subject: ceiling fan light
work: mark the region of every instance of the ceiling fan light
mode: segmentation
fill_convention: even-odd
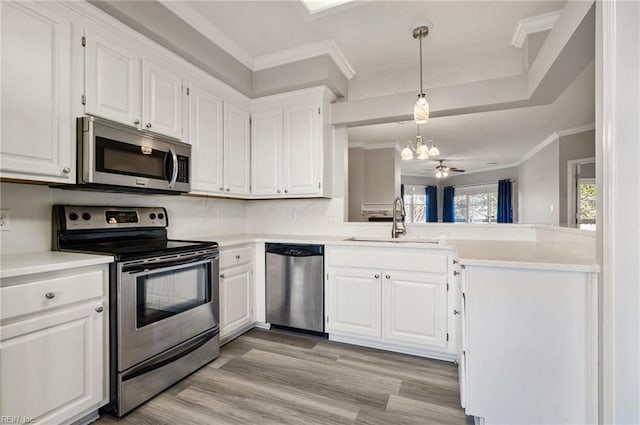
[[[449,172],[445,170],[445,171],[442,172],[442,177],[447,177],[449,174]]]
[[[429,104],[424,93],[419,94],[414,107],[414,119],[417,124],[422,124],[427,122],[429,118]]]
[[[436,177],[438,178],[442,178],[443,176],[442,177],[442,173],[439,169],[436,173]]]
[[[412,160],[413,158],[413,152],[409,144],[402,149],[401,154],[401,159],[404,160]]]

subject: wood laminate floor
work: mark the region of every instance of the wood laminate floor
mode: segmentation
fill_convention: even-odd
[[[460,406],[457,367],[451,363],[332,342],[320,338],[284,332],[254,329],[222,347],[220,356],[211,363],[141,406],[120,420],[106,415],[94,423],[101,425],[121,424],[126,425],[186,424],[201,425],[234,424],[359,425],[423,425],[427,424],[462,425],[473,423],[464,413]]]

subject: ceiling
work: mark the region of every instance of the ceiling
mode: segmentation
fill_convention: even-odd
[[[522,51],[510,44],[520,19],[562,9],[566,1],[357,1],[311,15],[299,0],[281,1],[191,1],[185,2],[213,27],[233,42],[237,51],[254,58],[320,41],[333,40],[355,72],[349,86],[349,99],[356,99],[414,90],[418,88],[418,42],[411,37],[413,27],[429,23],[433,30],[424,42],[425,87],[438,87],[523,73]]]

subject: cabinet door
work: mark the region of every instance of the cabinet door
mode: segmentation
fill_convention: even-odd
[[[248,112],[237,107],[230,103],[225,102],[224,107],[224,181],[225,193],[238,194],[245,195],[249,194],[250,176],[250,116]]]
[[[246,266],[222,270],[220,282],[220,320],[221,336],[225,336],[234,331],[253,321],[253,303],[252,266]]]
[[[191,85],[189,96],[189,140],[192,146],[193,166],[191,172],[191,187],[193,191],[218,193],[223,191],[223,104],[221,99],[199,87]]]
[[[384,298],[385,302],[384,337],[388,339],[442,348],[447,347],[447,299],[446,276],[439,277],[416,273],[393,272],[384,272]]]
[[[169,71],[168,66],[157,64],[145,58],[142,62],[142,121],[144,129],[179,139],[182,139],[182,79],[177,75]]]
[[[7,415],[33,418],[37,423],[60,423],[89,409],[99,407],[105,398],[103,382],[106,378],[105,373],[103,331],[106,327],[104,322],[106,312],[98,313],[95,308],[102,305],[97,301],[66,309],[0,327],[1,332],[0,349],[0,376],[0,411]]]
[[[251,127],[251,149],[252,155],[251,160],[252,194],[261,195],[274,195],[283,193],[284,188],[282,187],[283,177],[283,172],[282,168],[283,160],[283,154],[282,150],[283,142],[283,117],[281,109],[272,111],[259,112],[252,114]]]
[[[0,176],[5,177],[56,182],[69,182],[75,179],[75,148],[73,127],[74,121],[70,100],[71,84],[71,37],[72,23],[60,11],[64,6],[50,2],[12,2],[4,1],[0,3],[1,14],[1,85]]]
[[[141,81],[140,58],[135,49],[126,38],[109,32],[96,26],[85,31],[86,40],[85,55],[86,113],[140,128],[141,110]]]
[[[320,194],[320,188],[319,171],[322,167],[319,106],[314,106],[301,107],[284,109],[284,172],[285,190],[288,195]]]
[[[328,271],[327,290],[326,298],[327,302],[326,306],[328,318],[327,329],[329,333],[333,332],[372,337],[381,337],[382,332],[381,313],[381,278],[379,272],[368,269],[349,269],[333,268]]]

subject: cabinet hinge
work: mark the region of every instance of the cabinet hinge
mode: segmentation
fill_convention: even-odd
[[[81,101],[82,105],[86,105],[86,95],[83,94],[81,97]]]
[[[447,333],[446,336],[446,341],[449,341],[449,333]]]
[[[326,277],[326,279],[329,280],[329,275],[327,272]]]
[[[447,283],[446,286],[446,290],[448,293],[449,289],[449,283]]]
[[[329,323],[329,316],[326,317],[326,322]]]
[[[318,182],[318,189],[321,189],[321,182]]]
[[[190,89],[188,86],[186,89],[186,95],[189,96],[190,94]]]
[[[318,113],[320,116],[321,112],[321,108],[318,108]]]
[[[82,36],[81,39],[81,45],[84,47],[86,47],[86,36]]]

